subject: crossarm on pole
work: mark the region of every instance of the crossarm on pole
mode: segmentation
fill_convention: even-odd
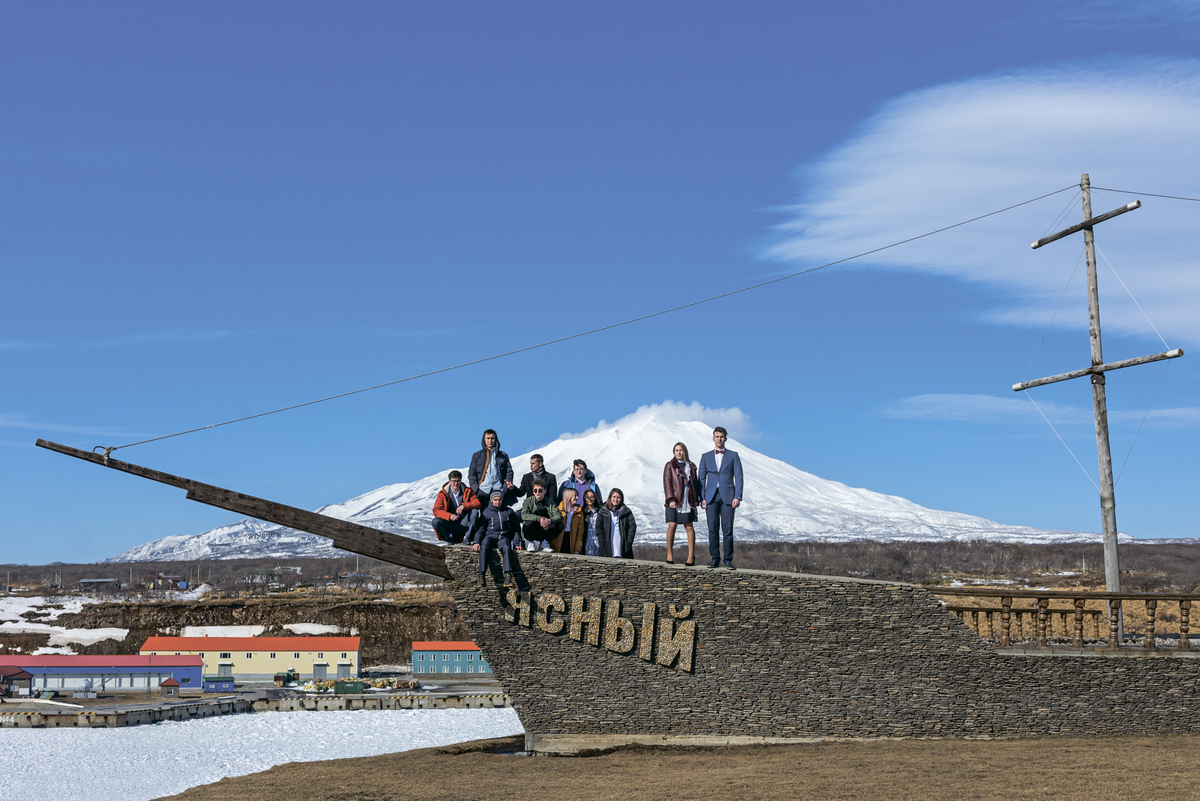
[[[1182,357],[1184,353],[1182,349],[1174,349],[1162,353],[1098,365],[1066,373],[1019,383],[1012,385],[1013,391],[1021,391],[1035,387],[1090,375],[1100,374],[1113,370],[1169,359]]]
[[[126,462],[38,438],[35,445],[72,457],[186,490],[189,499],[332,539],[335,547],[443,578],[453,578],[445,562],[444,551],[438,546],[392,533],[285,505]]]
[[[1127,205],[1095,217],[1088,219],[1083,222],[1033,242],[1030,247],[1036,249],[1082,230],[1089,229],[1096,224],[1100,223],[1141,207],[1141,201],[1133,201]]]

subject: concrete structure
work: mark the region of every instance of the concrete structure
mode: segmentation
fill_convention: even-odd
[[[173,678],[170,678],[163,681],[159,686],[159,693],[161,697],[179,697],[180,683]]]
[[[487,587],[478,586],[477,556],[462,546],[444,548],[458,609],[525,725],[530,750],[565,751],[627,743],[696,744],[788,742],[822,738],[932,737],[1004,737],[1051,735],[1200,733],[1200,652],[1093,652],[1084,656],[1059,656],[1051,652],[1002,652],[983,640],[924,588],[906,584],[750,570],[725,571],[644,562],[525,552],[517,555],[516,589],[498,587],[499,563],[491,564]]]
[[[456,674],[455,678],[465,678],[485,676],[492,678],[492,670],[485,660],[479,647],[473,641],[413,641],[412,646],[412,667],[413,675],[418,678],[432,674]]]
[[[183,689],[200,689],[202,659],[190,655],[150,656],[109,655],[105,656],[67,655],[9,655],[0,656],[0,666],[16,666],[31,674],[31,691],[44,690],[126,692],[156,690],[164,680],[175,678]]]
[[[141,654],[199,655],[202,659],[204,675],[228,676],[243,679],[269,679],[290,669],[297,671],[302,679],[327,679],[357,677],[360,664],[359,654],[361,641],[359,637],[159,637],[149,637],[141,650]]]

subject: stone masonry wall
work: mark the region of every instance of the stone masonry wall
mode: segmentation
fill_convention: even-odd
[[[913,585],[746,570],[731,571],[553,554],[519,554],[518,589],[511,597],[502,587],[497,554],[493,553],[486,588],[478,587],[477,556],[464,547],[447,548],[447,562],[456,578],[450,585],[462,617],[529,731],[547,735],[628,735],[795,737],[950,737],[1064,734],[1151,734],[1200,732],[1200,660],[1168,657],[1030,657],[999,654],[926,591]],[[593,617],[596,597],[603,600],[602,618]],[[688,645],[688,624],[694,624],[692,644]]]

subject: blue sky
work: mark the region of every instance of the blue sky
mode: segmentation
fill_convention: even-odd
[[[0,372],[0,530],[9,561],[94,561],[157,537],[198,532],[232,519],[163,488],[33,448],[37,436],[83,447],[120,444],[404,377],[655,311],[880,246],[1074,184],[1085,170],[1100,187],[1200,197],[1194,142],[1200,97],[1200,17],[1191,3],[1050,3],[632,4],[331,4],[251,3],[0,5]],[[754,447],[824,477],[1018,525],[1098,531],[1097,492],[1013,382],[1087,365],[1083,266],[1062,295],[1082,247],[1078,236],[1034,252],[1028,248],[1073,200],[1070,191],[967,227],[700,308],[472,368],[225,428],[116,452],[120,458],[308,508],[465,462],[489,425],[515,453],[666,399],[740,410],[757,432]],[[1121,464],[1157,385],[1157,395],[1117,489],[1119,528],[1137,537],[1196,536],[1186,500],[1197,484],[1198,382],[1192,355],[1169,365],[1127,369],[1109,378],[1114,460]],[[1097,228],[1101,250],[1169,346],[1194,350],[1200,339],[1200,287],[1191,240],[1200,204],[1144,197],[1144,208]],[[1100,273],[1106,358],[1125,358],[1166,349],[1103,260]],[[1038,389],[1036,399],[1094,478],[1095,455],[1086,382]],[[1108,191],[1093,200],[1097,214],[1133,198]]]

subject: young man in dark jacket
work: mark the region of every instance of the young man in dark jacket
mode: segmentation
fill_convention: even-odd
[[[461,471],[454,470],[449,473],[447,482],[439,492],[435,501],[433,527],[438,540],[455,544],[461,543],[471,532],[480,514],[481,504],[478,498],[470,488],[463,485]]]
[[[486,572],[488,553],[492,547],[497,547],[501,554],[505,586],[513,586],[512,567],[512,539],[519,534],[519,518],[517,514],[503,505],[504,493],[500,490],[495,490],[490,497],[490,505],[483,510],[481,523],[476,533],[472,549],[479,554],[479,579],[481,587],[486,585]]]
[[[542,455],[534,453],[530,458],[530,471],[523,476],[516,492],[517,497],[533,497],[533,482],[540,479],[547,489],[547,498],[552,499],[557,489],[557,481],[555,475],[545,469]]]
[[[624,493],[615,487],[610,493],[608,502],[601,507],[596,523],[596,533],[600,556],[633,559],[633,544],[637,529],[637,524],[631,509],[624,502]]]
[[[481,498],[489,497],[494,490],[504,491],[504,506],[511,506],[517,497],[516,488],[513,482],[514,472],[508,456],[505,452],[501,451],[497,433],[491,429],[484,431],[481,443],[482,449],[476,452],[472,457],[468,473],[468,482],[471,489]]]

